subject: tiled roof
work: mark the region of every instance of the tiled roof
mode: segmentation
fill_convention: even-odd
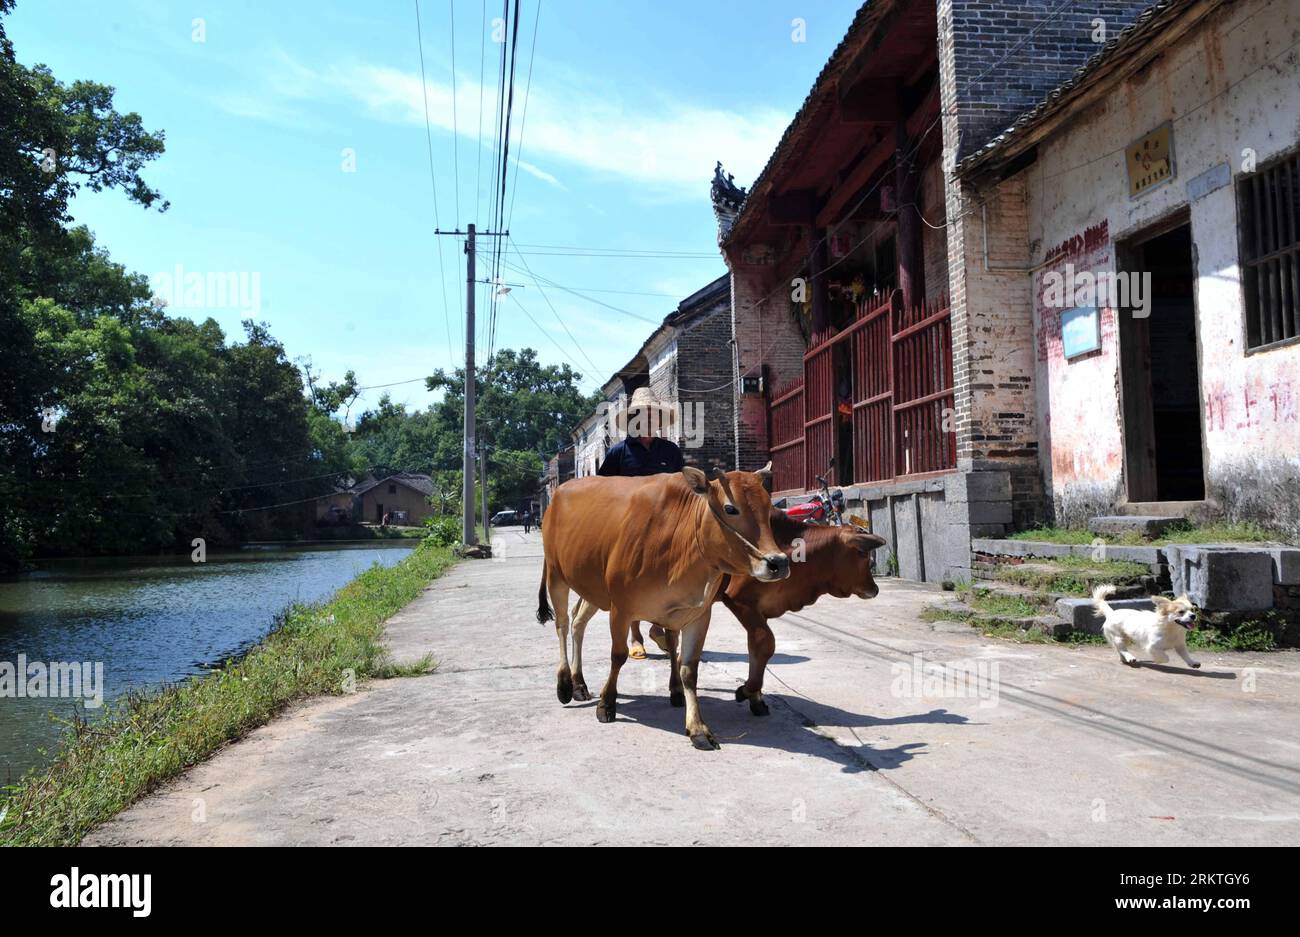
[[[827,80],[846,64],[840,60],[845,56],[850,45],[850,40],[858,30],[863,28],[871,17],[873,4],[872,0],[866,0],[859,9],[844,36],[834,50],[818,75],[800,108],[782,135],[764,167],[747,191],[750,196],[757,192],[775,170],[784,150],[810,112],[810,107]],[[722,239],[724,244],[730,240],[731,234],[745,215],[753,198],[746,198]]]
[[[434,488],[432,478],[426,474],[400,472],[382,479],[369,479],[352,489],[352,494],[359,496],[379,485],[386,482],[400,483],[426,496],[433,494]]]

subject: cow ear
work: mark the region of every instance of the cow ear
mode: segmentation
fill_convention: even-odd
[[[699,469],[692,466],[685,466],[681,469],[681,473],[689,486],[698,494],[705,494],[708,490],[708,479],[704,472]]]
[[[852,538],[852,542],[856,549],[863,552],[869,552],[878,548],[884,545],[886,541],[881,537],[872,533],[862,531],[856,533]]]

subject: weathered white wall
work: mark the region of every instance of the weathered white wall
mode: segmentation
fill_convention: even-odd
[[[1067,364],[1060,349],[1059,311],[1048,310],[1042,300],[1042,275],[1072,260],[1077,269],[1115,270],[1114,244],[1189,205],[1197,280],[1195,292],[1208,491],[1234,517],[1259,517],[1300,530],[1300,344],[1246,354],[1242,291],[1239,277],[1235,183],[1242,171],[1244,149],[1252,148],[1260,165],[1300,144],[1300,49],[1291,48],[1300,37],[1300,8],[1291,0],[1249,0],[1222,9],[1146,69],[1039,147],[1038,161],[1019,178],[1027,178],[1031,262],[1042,266],[1029,278],[1037,336],[1038,423],[1046,480],[1059,516],[1102,507],[1122,493],[1122,436],[1119,416],[1116,326],[1113,311],[1104,310],[1102,352]],[[1133,199],[1129,197],[1123,148],[1167,121],[1172,121],[1176,179]],[[1187,182],[1225,161],[1230,166],[1234,183],[1193,200]],[[1054,250],[1060,255],[1051,265],[1042,265]]]

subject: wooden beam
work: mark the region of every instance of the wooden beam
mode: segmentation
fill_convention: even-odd
[[[769,223],[775,225],[812,225],[818,213],[818,202],[815,191],[800,188],[783,194],[769,196],[767,216]]]
[[[865,80],[850,88],[844,89],[839,104],[839,118],[848,123],[892,123],[902,118],[901,87],[895,80]]]
[[[815,222],[818,227],[827,227],[838,221],[841,212],[879,169],[894,153],[895,145],[890,134],[874,145],[858,163],[833,187],[824,205],[818,213]],[[875,205],[879,205],[877,193]]]

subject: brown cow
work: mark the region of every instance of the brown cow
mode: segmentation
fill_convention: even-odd
[[[570,590],[598,608],[610,611],[611,670],[595,711],[601,723],[615,720],[618,672],[628,657],[627,632],[632,620],[652,620],[671,632],[682,631],[681,663],[670,661],[685,690],[686,730],[696,747],[711,749],[719,746],[700,716],[696,691],[696,676],[713,603],[725,575],[746,575],[765,582],[783,579],[790,574],[790,560],[776,545],[770,526],[771,500],[759,474],[717,471],[711,480],[697,468],[687,467],[678,473],[639,477],[586,477],[561,485],[543,519],[544,569],[539,595],[538,621],[549,621],[554,607],[562,660],[557,674],[557,695],[561,702],[590,698],[581,671],[581,635],[575,634],[575,664],[571,670],[568,655]]]
[[[762,697],[763,678],[767,664],[775,651],[775,641],[769,620],[814,604],[821,596],[874,598],[879,591],[872,574],[873,551],[886,542],[880,537],[856,526],[830,527],[806,524],[787,517],[775,508],[770,521],[774,535],[783,550],[795,552],[795,540],[802,540],[802,559],[795,555],[790,577],[778,585],[761,587],[749,577],[732,577],[719,591],[719,598],[747,630],[750,678],[736,692],[736,700],[748,700],[753,715],[767,715],[769,710]]]
[[[714,600],[723,602],[747,630],[749,659],[749,680],[736,691],[736,700],[748,700],[753,715],[767,715],[769,710],[762,697],[763,675],[776,646],[769,620],[814,604],[821,596],[873,598],[879,593],[872,574],[872,553],[886,542],[876,535],[856,526],[830,527],[807,524],[788,518],[781,510],[771,510],[770,526],[778,544],[792,559],[790,576],[778,584],[768,586],[746,575],[728,576]],[[596,608],[582,601],[574,608],[572,616],[575,639],[575,654],[580,655],[582,635]],[[670,701],[679,707],[680,691],[670,673]],[[676,649],[675,634],[666,635],[671,664]]]

